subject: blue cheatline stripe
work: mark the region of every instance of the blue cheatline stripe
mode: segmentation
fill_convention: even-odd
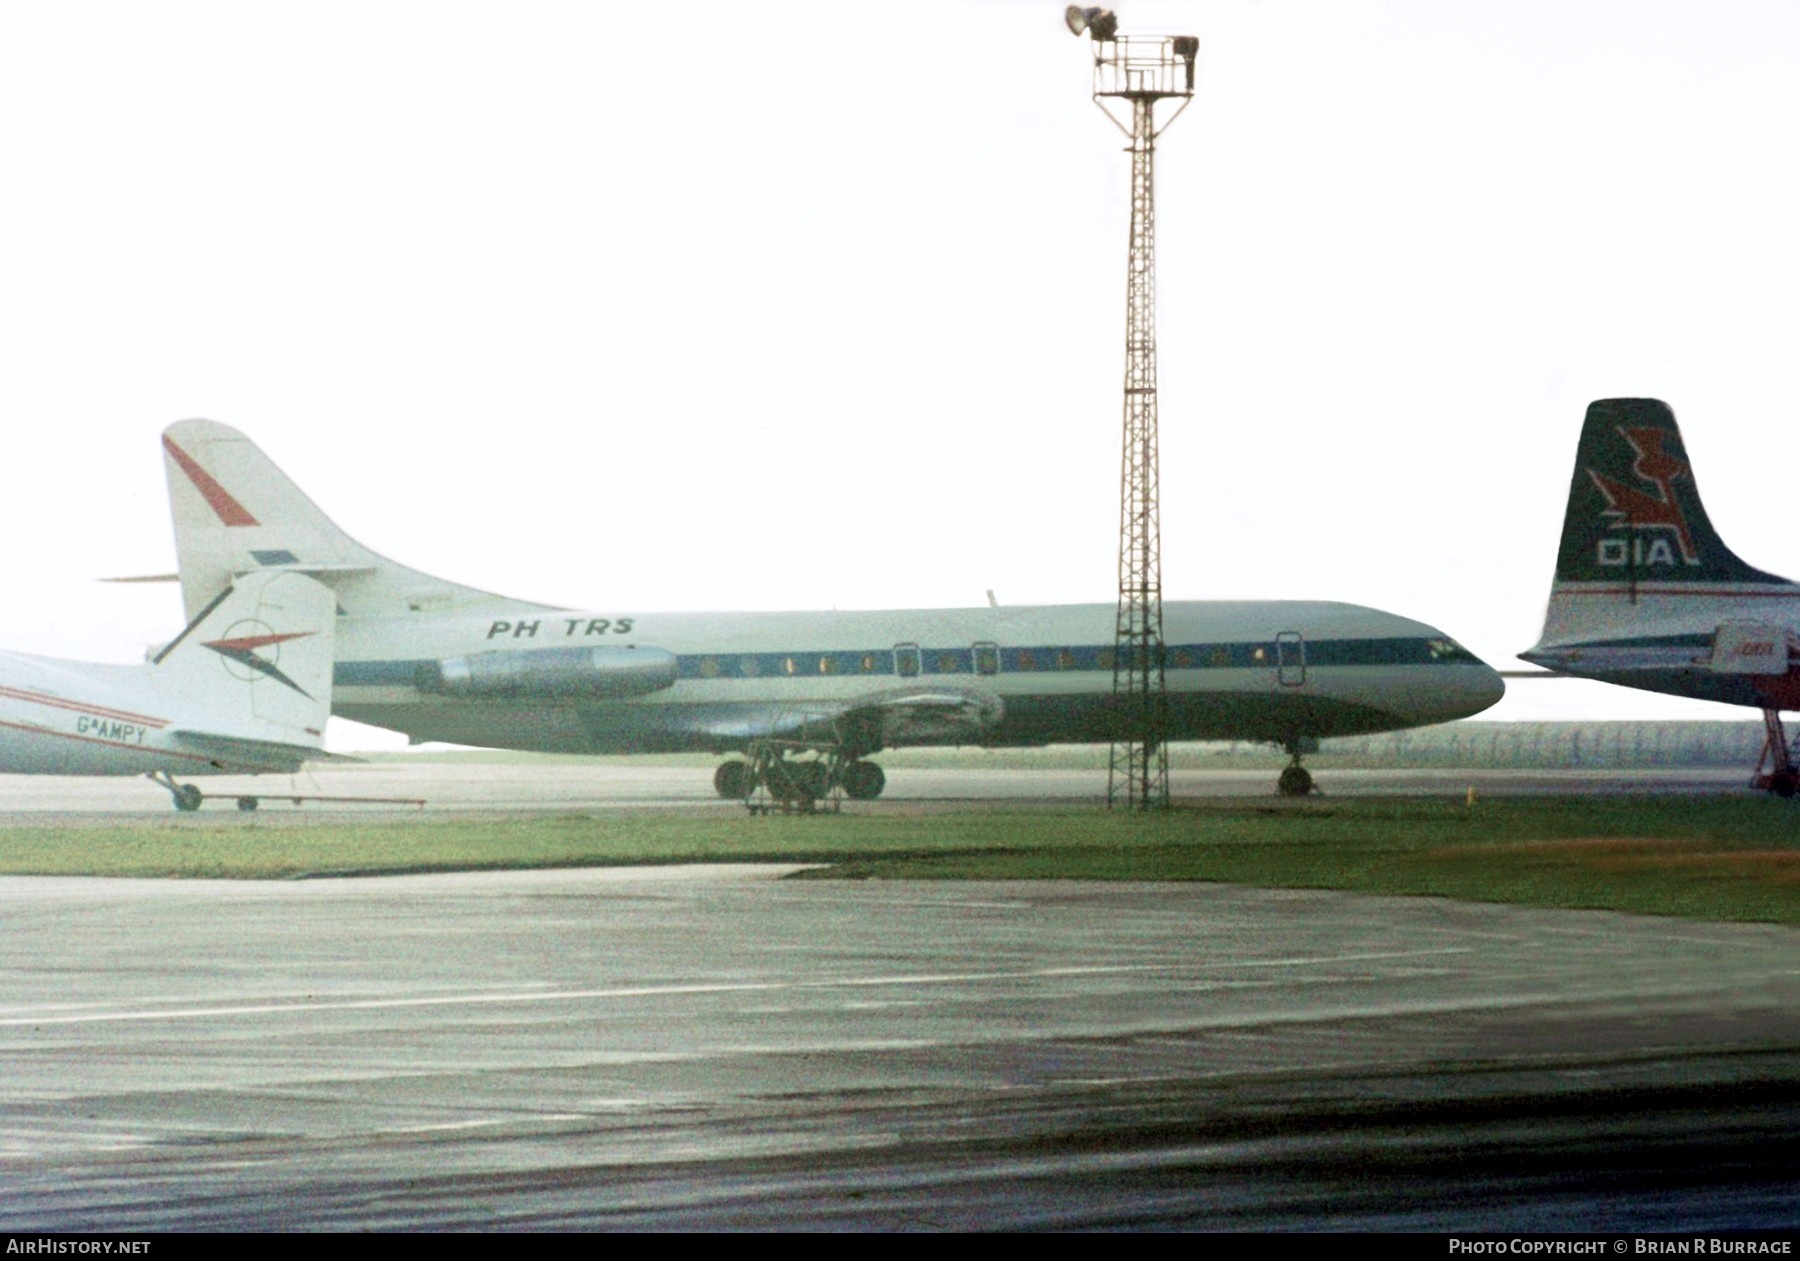
[[[679,679],[866,677],[984,677],[998,673],[1112,672],[1115,654],[1111,645],[1055,645],[1003,648],[958,646],[917,648],[917,669],[901,676],[895,665],[897,654],[909,668],[915,653],[888,648],[860,650],[698,654],[677,657]],[[1480,664],[1479,660],[1452,641],[1438,638],[1410,637],[1375,639],[1305,640],[1304,661],[1309,667]],[[1279,663],[1274,641],[1166,645],[1165,663],[1168,670],[1273,668]],[[335,686],[412,686],[429,660],[339,661],[334,670]]]
[[[1670,648],[1711,650],[1714,638],[1711,633],[1692,633],[1661,636],[1652,636],[1584,641],[1557,645],[1557,651],[1586,648],[1599,649],[1628,648]]]

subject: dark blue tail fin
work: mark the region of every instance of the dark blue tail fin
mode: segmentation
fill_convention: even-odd
[[[1673,412],[1664,402],[1652,399],[1607,399],[1590,404],[1580,439],[1556,568],[1556,583],[1713,583],[1790,585],[1788,580],[1757,569],[1742,561],[1717,535],[1703,505]]]

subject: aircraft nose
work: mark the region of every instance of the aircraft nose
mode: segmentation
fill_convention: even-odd
[[[1505,693],[1505,684],[1501,675],[1489,665],[1479,661],[1469,669],[1469,677],[1461,681],[1460,686],[1466,708],[1456,717],[1467,717],[1486,710],[1502,699]]]
[[[1454,678],[1446,679],[1430,718],[1434,722],[1450,721],[1473,716],[1493,706],[1505,695],[1505,683],[1500,674],[1490,666],[1471,655],[1469,661],[1454,668]]]
[[[1433,640],[1434,652],[1441,652],[1444,656],[1430,669],[1431,683],[1411,696],[1411,719],[1421,725],[1467,718],[1490,708],[1505,695],[1505,682],[1496,670],[1446,636]]]

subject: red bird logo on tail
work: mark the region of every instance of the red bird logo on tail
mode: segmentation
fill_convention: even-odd
[[[1664,442],[1673,435],[1665,428],[1620,426],[1618,431],[1637,453],[1632,469],[1635,475],[1655,488],[1655,495],[1617,481],[1589,467],[1585,471],[1608,503],[1602,514],[1612,519],[1614,527],[1622,526],[1632,531],[1663,530],[1673,532],[1684,564],[1692,566],[1702,563],[1684,514],[1674,495],[1672,483],[1678,477],[1692,477],[1688,464],[1664,450]]]

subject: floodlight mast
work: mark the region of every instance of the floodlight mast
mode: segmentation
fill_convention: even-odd
[[[1143,810],[1167,808],[1169,800],[1166,736],[1169,726],[1161,593],[1156,348],[1155,344],[1154,151],[1156,138],[1192,99],[1198,40],[1193,36],[1149,37],[1118,36],[1116,15],[1105,9],[1069,6],[1064,18],[1072,33],[1090,35],[1094,55],[1093,100],[1131,140],[1131,219],[1128,254],[1118,598],[1113,659],[1113,734],[1109,770],[1108,805]],[[1170,100],[1177,103],[1158,126],[1157,105]],[[1127,126],[1121,102],[1130,104],[1130,120]]]

